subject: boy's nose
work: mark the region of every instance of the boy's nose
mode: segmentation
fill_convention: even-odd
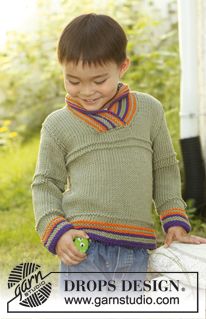
[[[86,98],[92,97],[92,96],[94,93],[94,91],[91,86],[85,86],[87,87],[82,87],[81,91],[81,95]]]

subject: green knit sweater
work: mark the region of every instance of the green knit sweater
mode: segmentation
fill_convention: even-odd
[[[156,249],[156,236],[151,214],[153,202],[160,217],[165,233],[172,226],[182,226],[186,231],[190,231],[191,227],[185,212],[186,205],[181,196],[181,183],[178,163],[166,122],[163,108],[160,102],[150,95],[138,92],[130,92],[130,106],[125,102],[126,96],[121,100],[121,109],[116,109],[106,108],[101,112],[83,112],[71,103],[70,107],[66,106],[51,113],[45,120],[42,126],[40,145],[37,163],[32,185],[32,193],[36,224],[36,228],[45,246],[54,254],[57,242],[62,235],[71,228],[80,229],[86,231],[91,239],[100,241],[106,244],[130,247],[142,247],[148,249]],[[123,120],[123,113],[129,115],[130,111],[130,121]],[[131,109],[131,98],[137,109]],[[100,130],[94,126],[99,123]]]

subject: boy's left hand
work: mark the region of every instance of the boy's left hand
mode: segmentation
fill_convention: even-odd
[[[177,241],[185,243],[194,244],[198,244],[205,243],[206,245],[206,238],[203,238],[201,237],[188,234],[185,229],[180,226],[173,226],[175,227],[170,227],[167,232],[164,243],[165,245],[165,247],[169,247],[172,242],[173,241]]]

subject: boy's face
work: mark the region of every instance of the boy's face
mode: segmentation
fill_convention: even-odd
[[[111,100],[116,93],[118,84],[120,79],[129,67],[129,60],[128,58],[119,66],[114,62],[109,62],[103,65],[104,66],[99,65],[95,66],[94,64],[90,66],[87,63],[84,67],[81,60],[77,65],[72,62],[65,63],[61,66],[63,66],[64,81],[65,88],[68,94],[73,98],[84,108],[89,111],[98,110],[102,108],[107,102]]]

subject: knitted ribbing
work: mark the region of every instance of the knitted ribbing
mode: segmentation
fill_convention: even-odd
[[[102,132],[98,132],[71,112],[66,106],[50,114],[42,125],[40,146],[36,169],[32,185],[33,202],[37,229],[45,245],[51,252],[55,253],[55,245],[62,234],[70,228],[82,229],[86,231],[90,238],[114,245],[120,245],[128,247],[142,247],[150,249],[156,248],[155,232],[151,214],[152,203],[154,203],[165,231],[172,226],[182,226],[189,232],[190,226],[185,210],[186,205],[181,196],[181,184],[178,163],[166,122],[163,108],[159,101],[147,94],[136,92],[137,110],[129,125],[118,127]],[[64,190],[68,181],[69,190]],[[67,227],[63,220],[59,216],[64,217]]]
[[[107,103],[100,109],[91,111],[87,110],[81,106],[78,102],[67,94],[65,100],[70,111],[72,112],[80,118],[86,123],[100,132],[103,132],[118,126],[123,126],[128,125],[131,121],[136,111],[136,100],[135,96],[129,89],[128,85],[121,83],[119,83],[117,92],[111,101]]]

